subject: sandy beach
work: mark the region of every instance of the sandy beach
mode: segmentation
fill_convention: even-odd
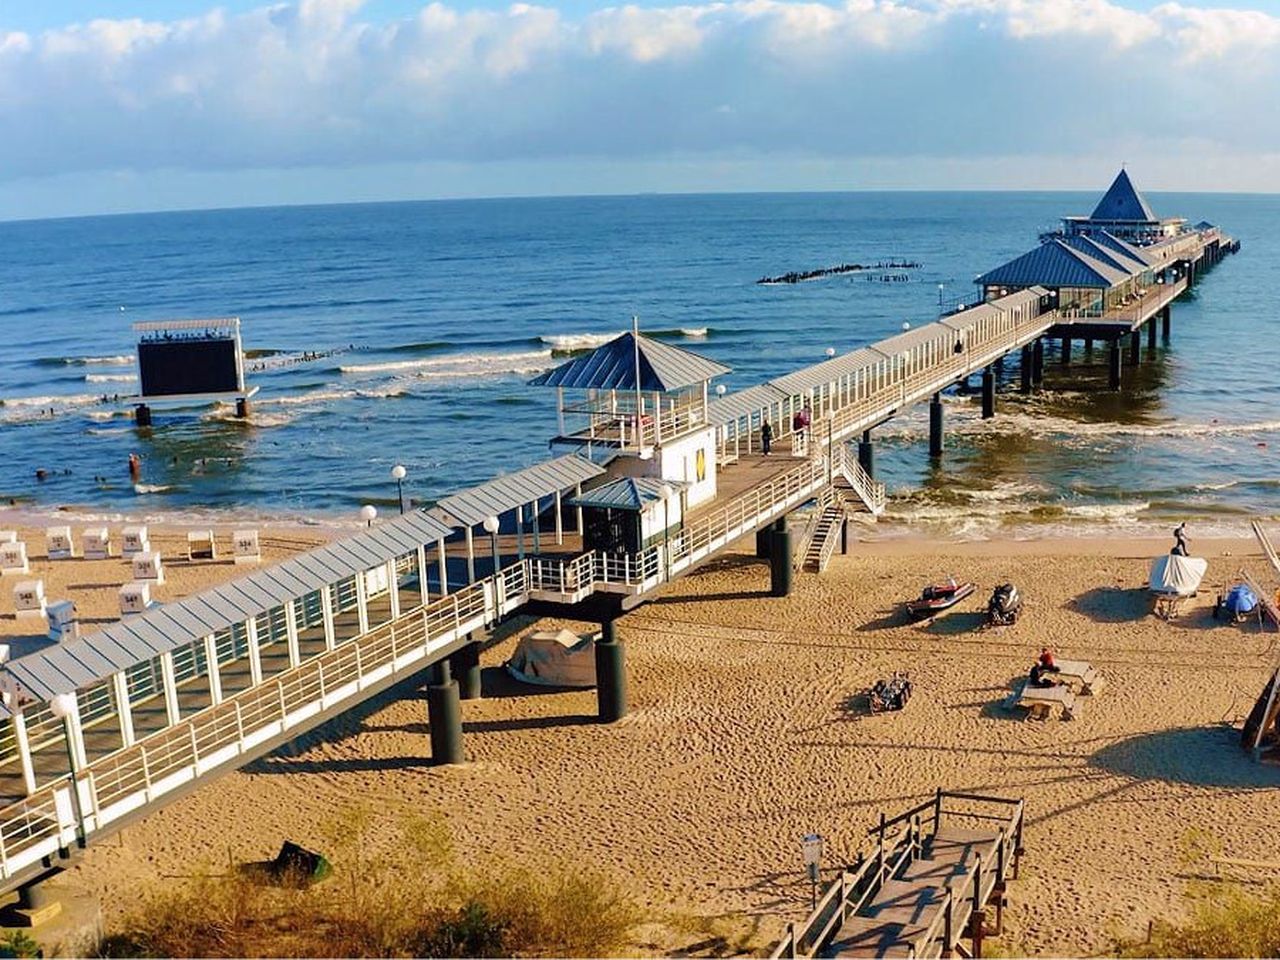
[[[636,952],[668,952],[706,938],[677,932],[680,917],[717,918],[743,948],[761,949],[807,910],[808,888],[800,869],[800,837],[815,830],[827,837],[828,865],[851,861],[881,810],[893,815],[940,787],[1026,798],[1028,821],[1022,875],[1011,887],[1002,952],[1074,956],[1104,950],[1114,935],[1141,935],[1150,919],[1178,917],[1186,879],[1212,871],[1180,859],[1189,830],[1205,831],[1229,857],[1270,860],[1280,838],[1270,805],[1280,784],[1280,769],[1254,765],[1240,750],[1235,728],[1265,683],[1275,634],[1215,622],[1210,615],[1216,589],[1244,564],[1272,583],[1253,541],[1193,541],[1193,552],[1211,560],[1204,588],[1175,622],[1156,619],[1145,586],[1148,561],[1169,543],[1115,539],[955,543],[907,539],[855,545],[821,576],[799,575],[791,598],[770,599],[766,564],[736,553],[677,583],[619,623],[627,649],[632,714],[612,727],[594,723],[595,692],[551,693],[519,687],[500,670],[518,629],[483,654],[485,700],[463,703],[468,764],[430,768],[425,703],[418,698],[386,703],[362,717],[342,717],[289,749],[221,778],[90,851],[71,878],[97,891],[110,918],[134,904],[134,884],[187,875],[201,863],[269,858],[284,838],[321,848],[334,814],[354,802],[373,804],[373,854],[405,805],[446,817],[461,859],[480,869],[492,857],[536,867],[550,860],[588,863],[623,885],[658,921],[642,931]],[[999,707],[1013,679],[1024,674],[1042,645],[1099,667],[1108,684],[1073,721],[1027,722]],[[125,569],[121,561],[37,562],[51,599],[72,595],[86,618],[112,618]],[[978,582],[978,593],[930,625],[907,625],[896,607],[927,582],[952,574]],[[1013,580],[1027,597],[1026,613],[1012,628],[979,632],[980,612],[994,584]],[[909,670],[916,692],[905,712],[867,716],[860,693],[895,670]],[[169,600],[237,574],[233,565],[172,563],[158,599]],[[268,561],[316,542],[314,531],[263,531]],[[166,557],[185,554],[185,533],[152,529]],[[19,634],[6,577],[0,631]],[[24,531],[36,554],[42,554],[43,536]]]

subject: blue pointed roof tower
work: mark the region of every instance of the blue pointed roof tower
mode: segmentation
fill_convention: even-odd
[[[1157,243],[1177,235],[1185,229],[1185,220],[1178,218],[1158,218],[1133,183],[1126,170],[1122,168],[1089,217],[1071,216],[1063,219],[1063,231],[1068,237],[1077,236],[1094,237],[1104,232],[1125,243],[1139,247]]]
[[[1091,216],[1093,220],[1149,222],[1157,219],[1155,215],[1145,200],[1133,185],[1126,170],[1122,168],[1111,185],[1095,208]]]

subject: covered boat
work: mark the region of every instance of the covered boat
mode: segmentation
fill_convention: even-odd
[[[505,664],[506,671],[522,682],[549,686],[572,687],[593,687],[596,683],[595,658],[595,634],[579,635],[564,629],[554,631],[536,631],[526,635],[520,640],[512,656]]]
[[[1207,569],[1207,561],[1202,558],[1183,556],[1175,554],[1166,554],[1153,559],[1150,567],[1149,590],[1155,594],[1168,597],[1192,597],[1198,589]]]

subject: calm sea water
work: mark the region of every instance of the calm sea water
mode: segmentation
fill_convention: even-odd
[[[538,199],[296,207],[0,223],[0,399],[0,496],[41,511],[72,504],[82,513],[152,516],[217,511],[349,519],[362,502],[393,503],[392,464],[407,465],[406,494],[423,501],[545,457],[555,425],[554,392],[524,385],[534,374],[626,328],[635,313],[645,330],[731,365],[730,390],[822,359],[827,346],[844,351],[937,317],[939,299],[971,294],[974,275],[1026,250],[1065,213],[1088,212],[1097,197],[1085,194],[891,193]],[[1174,341],[1132,375],[1122,395],[1106,393],[1104,351],[1063,371],[1048,354],[1046,392],[1032,399],[1003,395],[997,419],[983,423],[970,397],[950,397],[948,451],[937,468],[926,457],[923,409],[880,430],[878,469],[891,486],[895,523],[970,535],[1017,532],[1028,526],[1167,525],[1171,517],[1196,517],[1202,530],[1242,527],[1248,515],[1280,516],[1278,367],[1280,343],[1272,328],[1280,297],[1280,196],[1156,195],[1149,198],[1160,213],[1217,222],[1245,243],[1174,308]],[[250,422],[237,421],[226,408],[159,413],[150,432],[134,428],[127,405],[111,402],[137,389],[130,324],[140,320],[239,315],[258,396]],[[762,275],[892,259],[919,262],[904,283],[852,274],[793,285],[757,286]],[[126,460],[132,451],[143,458],[143,483],[130,483]]]

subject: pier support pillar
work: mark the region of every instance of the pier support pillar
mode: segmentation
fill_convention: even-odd
[[[137,427],[150,427],[152,424],[152,413],[150,407],[145,404],[138,404],[135,409],[135,419]]]
[[[428,717],[433,765],[445,765],[462,763],[465,759],[463,743],[459,689],[457,681],[452,678],[448,659],[438,662],[433,668],[434,675],[427,689]]]
[[[756,558],[763,559],[770,557],[770,543],[771,525],[767,525],[756,532]]]
[[[859,464],[869,477],[875,478],[874,466],[874,448],[870,429],[864,431],[858,446],[858,460]]]
[[[1141,335],[1139,330],[1133,330],[1130,335],[1130,339],[1128,355],[1128,365],[1135,366],[1141,362]]]
[[[1044,341],[1042,338],[1036,340],[1032,348],[1032,381],[1033,387],[1038,389],[1043,384],[1044,374]]]
[[[849,518],[846,516],[842,518],[841,527],[841,554],[846,556],[849,552]]]
[[[999,356],[994,363],[994,368],[997,378],[1003,377],[1005,366],[1005,356]]]
[[[982,374],[982,419],[992,419],[995,414],[995,376],[991,367],[986,367]]]
[[[1157,344],[1157,326],[1156,319],[1154,316],[1147,321],[1147,348],[1149,353],[1154,352]]]
[[[239,419],[247,419],[250,413],[250,403],[248,397],[241,397],[236,400],[235,416]]]
[[[1060,358],[1062,366],[1070,366],[1072,358],[1072,338],[1068,336],[1064,336],[1061,340],[1061,354]]]
[[[1084,351],[1086,355],[1092,355],[1094,348],[1094,342],[1092,337],[1088,337],[1084,339]]]
[[[616,621],[608,620],[601,624],[601,639],[595,644],[595,655],[598,707],[598,718],[601,723],[612,723],[624,717],[628,709],[624,643],[617,638]]]
[[[784,528],[771,531],[770,580],[770,594],[774,597],[787,597],[791,593],[793,560],[791,531]]]
[[[451,670],[459,685],[459,695],[462,700],[473,700],[481,698],[480,643],[473,639],[453,655],[450,659]]]
[[[1162,336],[1165,343],[1169,342],[1171,334],[1171,307],[1167,303],[1162,309],[1161,314]]]
[[[934,393],[930,403],[930,422],[929,453],[930,457],[936,458],[942,455],[944,447],[944,412],[941,393]]]
[[[1121,389],[1121,377],[1122,353],[1120,339],[1116,338],[1110,341],[1109,358],[1109,387],[1112,391]]]
[[[1020,374],[1020,392],[1024,394],[1030,394],[1032,387],[1033,349],[1028,345],[1022,347],[1021,353]]]

